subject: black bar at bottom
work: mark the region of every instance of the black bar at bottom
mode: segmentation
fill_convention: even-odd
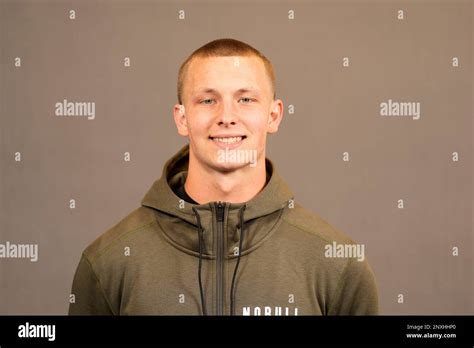
[[[63,344],[175,344],[179,343],[200,344],[239,343],[268,344],[280,343],[293,345],[298,343],[317,344],[392,344],[425,345],[474,346],[474,316],[363,316],[317,317],[309,316],[287,317],[224,317],[138,316],[107,317],[103,316],[0,316],[0,347],[5,348],[18,344],[48,345]]]

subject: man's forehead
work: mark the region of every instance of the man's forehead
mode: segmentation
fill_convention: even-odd
[[[236,86],[240,92],[245,90],[258,92],[262,89],[258,86],[259,76],[265,79],[266,71],[263,62],[259,66],[258,57],[248,56],[225,56],[223,57],[199,57],[195,58],[191,61],[187,72],[189,80],[192,83],[194,91],[203,92],[213,92],[215,86],[211,86],[210,82],[215,82],[216,77],[221,75],[223,71],[227,71],[231,72],[234,78],[242,77],[243,80],[240,86]],[[216,64],[216,59],[221,61],[223,65]],[[226,81],[220,80],[219,83],[224,85]],[[240,70],[243,74],[239,74]],[[236,81],[232,81],[234,85]]]
[[[219,93],[219,89],[203,85],[204,86],[198,86],[193,89],[197,93],[212,93],[217,94]],[[242,87],[235,90],[236,93],[243,93],[250,92],[257,93],[257,94],[261,93],[261,89],[259,87],[253,86],[245,86],[247,87]]]

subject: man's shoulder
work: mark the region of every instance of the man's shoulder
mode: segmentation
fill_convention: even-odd
[[[91,243],[87,247],[84,251],[84,255],[92,262],[98,258],[115,249],[120,248],[123,254],[122,242],[126,241],[130,241],[141,232],[147,229],[153,228],[156,223],[156,218],[153,210],[146,207],[141,206],[130,213],[112,227],[107,230],[100,235]]]
[[[350,237],[333,226],[319,215],[309,210],[295,202],[294,207],[287,209],[289,211],[283,216],[283,221],[301,233],[305,233],[313,237],[318,239],[323,243],[331,243],[335,242],[340,243],[351,244],[355,243]]]

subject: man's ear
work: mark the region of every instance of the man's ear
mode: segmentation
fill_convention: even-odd
[[[185,109],[184,105],[179,104],[175,104],[173,110],[173,114],[175,123],[177,127],[178,133],[182,136],[188,136],[188,129],[187,120],[185,114]]]
[[[283,102],[279,99],[275,99],[277,100],[272,101],[272,105],[268,121],[267,132],[271,134],[277,132],[278,130],[279,125],[282,120],[283,116]]]

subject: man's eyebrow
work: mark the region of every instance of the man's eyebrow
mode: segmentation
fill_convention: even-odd
[[[241,88],[236,91],[235,94],[237,94],[249,92],[254,92],[252,93],[260,94],[260,91],[257,89],[250,87],[244,87],[246,88]],[[220,93],[216,90],[212,88],[202,88],[196,90],[196,93],[211,93],[218,94]]]

